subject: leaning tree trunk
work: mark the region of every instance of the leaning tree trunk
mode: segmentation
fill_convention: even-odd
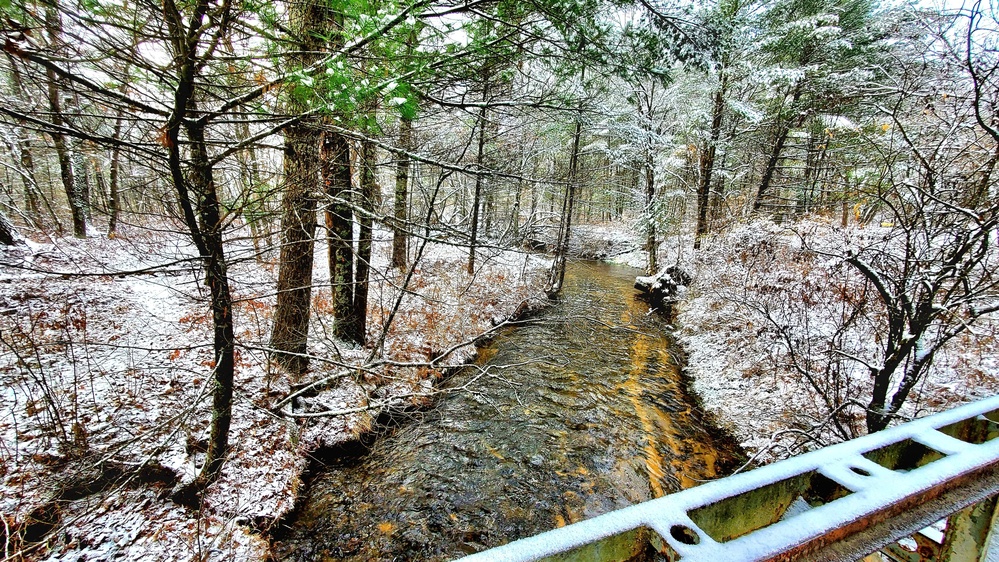
[[[50,121],[53,126],[51,135],[56,152],[60,170],[60,174],[72,215],[75,236],[79,238],[85,238],[87,233],[86,224],[86,217],[82,200],[75,181],[70,149],[67,145],[66,137],[61,131],[65,125],[63,117],[61,94],[62,90],[54,70],[46,68],[46,81],[50,114]],[[45,19],[46,29],[51,49],[56,49],[61,43],[62,28],[56,0],[46,5]]]
[[[201,473],[202,480],[214,478],[220,471],[228,446],[228,436],[231,423],[234,388],[234,351],[235,341],[231,291],[228,283],[226,258],[224,254],[223,225],[219,202],[202,126],[193,121],[186,126],[191,143],[191,164],[190,183],[197,196],[202,244],[202,260],[204,264],[206,282],[210,290],[213,325],[213,343],[214,359],[212,396],[213,402],[209,441],[205,464]]]
[[[779,127],[759,185],[757,191],[753,206],[753,211],[759,211],[762,206],[764,196],[769,192],[773,178],[785,144],[790,133],[791,127],[790,121],[783,123],[779,123]],[[793,91],[790,106],[792,111],[795,109],[802,93],[802,83],[799,82]]]
[[[766,163],[760,184],[759,184],[753,206],[753,211],[758,211],[761,209],[765,195],[769,192],[774,174],[782,152],[785,143],[790,131],[788,127],[782,127],[778,132],[773,147]]]
[[[546,295],[550,298],[554,298],[560,293],[564,279],[569,241],[571,234],[571,227],[576,189],[576,180],[582,122],[577,118],[575,128],[564,199],[561,215],[560,227],[553,264],[549,274],[549,278],[545,288]]]
[[[190,118],[195,109],[196,79],[200,68],[197,42],[176,41],[174,57],[177,63],[177,83],[171,115],[164,128],[170,176],[176,192],[184,221],[201,258],[210,292],[213,327],[213,350],[214,354],[212,399],[213,403],[209,444],[204,465],[199,476],[191,485],[199,492],[220,474],[228,445],[234,383],[234,347],[235,343],[231,294],[228,281],[223,239],[223,221],[205,137],[204,124]],[[177,13],[168,14],[168,27],[172,37],[183,37],[185,27],[196,29],[204,22],[208,4],[202,4],[193,13],[189,26],[184,25]],[[185,171],[179,139],[182,125],[187,132],[190,158]]]

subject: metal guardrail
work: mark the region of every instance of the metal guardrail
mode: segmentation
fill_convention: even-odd
[[[994,521],[999,478],[999,395],[747,472],[728,477],[465,557],[464,562],[499,562],[583,560],[587,561],[656,559],[713,562],[800,560],[857,560],[886,547],[885,557],[901,561],[940,560],[983,561]],[[940,542],[921,536],[917,532],[946,517],[950,517]],[[913,535],[908,551],[895,542]]]

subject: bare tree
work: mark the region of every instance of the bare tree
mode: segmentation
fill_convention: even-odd
[[[929,31],[932,44],[916,47],[910,60],[900,60],[905,69],[898,91],[880,105],[890,122],[878,143],[886,157],[887,178],[871,194],[880,202],[887,221],[894,226],[886,237],[848,251],[847,261],[874,286],[885,311],[885,330],[878,360],[864,362],[875,382],[867,413],[868,431],[884,429],[902,408],[914,387],[922,380],[938,352],[956,336],[972,328],[975,322],[999,309],[999,275],[994,236],[999,223],[999,201],[993,195],[997,188],[995,164],[999,154],[999,138],[995,110],[999,94],[999,79],[994,21],[984,26],[980,2],[969,10]],[[941,51],[946,57],[941,65],[934,60]],[[893,145],[901,147],[900,154],[890,150]]]

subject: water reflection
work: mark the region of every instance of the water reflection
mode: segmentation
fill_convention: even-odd
[[[635,299],[632,285],[636,269],[588,263],[570,265],[563,301],[530,325],[502,334],[484,351],[480,366],[487,369],[468,392],[451,394],[416,423],[408,423],[374,445],[372,452],[350,466],[332,468],[318,477],[287,541],[278,546],[278,555],[289,560],[446,560],[662,495],[713,477],[734,461],[704,426],[685,395],[662,319],[647,315],[647,305]],[[449,383],[457,388],[482,373],[470,369]]]

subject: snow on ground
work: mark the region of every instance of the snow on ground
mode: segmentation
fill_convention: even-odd
[[[386,366],[345,377],[302,402],[311,408],[350,412],[307,422],[287,420],[272,413],[275,403],[290,392],[292,382],[266,360],[277,268],[272,257],[258,263],[236,237],[229,247],[238,344],[236,393],[230,451],[220,479],[205,491],[203,509],[195,513],[169,501],[170,490],[198,473],[210,419],[211,321],[194,251],[180,235],[134,229],[118,239],[58,239],[0,251],[0,508],[5,530],[4,558],[38,560],[198,560],[264,559],[268,542],[260,535],[293,507],[310,449],[347,442],[373,427],[377,407],[413,407],[428,404],[441,368],[474,358],[472,339],[513,313],[522,302],[538,297],[549,261],[529,254],[482,249],[475,276],[464,273],[467,249],[431,244],[414,275],[384,343],[384,356],[398,362],[427,362],[454,348],[434,368]],[[807,430],[824,442],[840,438],[823,423],[825,404],[793,364],[807,365],[820,388],[839,397],[866,396],[870,382],[857,364],[823,352],[830,338],[859,357],[869,355],[879,322],[876,307],[846,331],[836,331],[844,310],[864,293],[861,280],[841,259],[828,256],[852,240],[879,235],[877,227],[838,230],[820,222],[801,223],[792,230],[764,222],[741,226],[706,240],[703,251],[693,254],[690,236],[664,240],[659,264],[684,266],[696,280],[677,309],[678,338],[688,355],[687,371],[706,409],[762,462],[790,454],[815,444],[801,439]],[[941,354],[905,415],[919,415],[999,391],[999,323],[993,321],[963,335]],[[326,357],[346,365],[364,360],[371,350],[354,348],[329,336],[330,297],[323,245],[316,248],[310,352],[316,357],[308,381],[336,374],[340,367],[319,360]],[[603,257],[644,269],[645,256],[628,225],[580,225],[571,244],[573,254]],[[388,269],[388,233],[377,232],[369,312],[369,338],[374,340],[400,292],[401,274]],[[859,410],[847,411],[843,421],[851,431],[862,431]],[[43,544],[36,541],[54,525]]]
[[[670,236],[660,242],[659,269],[678,264],[691,274],[695,282],[675,309],[678,341],[687,353],[686,371],[705,409],[760,462],[776,460],[816,446],[842,440],[843,436],[826,424],[828,408],[815,388],[840,401],[868,400],[872,389],[868,372],[860,363],[829,354],[830,342],[857,357],[876,359],[875,345],[884,324],[877,298],[853,269],[840,256],[845,248],[885,239],[886,228],[874,225],[841,229],[820,220],[807,220],[782,227],[766,220],[745,224],[704,239],[701,252],[694,252],[692,235]],[[999,319],[994,317],[956,338],[937,357],[923,384],[917,386],[902,414],[913,418],[999,393]],[[853,405],[841,415],[846,433],[859,435],[865,431],[861,405]],[[629,251],[612,256],[612,261],[644,269],[648,256],[635,241]],[[614,240],[636,234],[612,225],[590,228],[587,235]],[[847,312],[863,298],[865,313],[846,330],[838,330]],[[814,387],[793,365],[805,366],[815,383]]]
[[[879,226],[840,229],[819,221],[807,221],[784,228],[765,221],[744,225],[705,241],[702,253],[683,252],[680,259],[696,279],[687,296],[676,308],[679,341],[688,353],[687,371],[706,409],[760,461],[778,459],[845,438],[832,424],[822,393],[840,403],[855,398],[859,403],[845,409],[838,418],[848,436],[864,433],[863,408],[871,394],[871,379],[865,367],[842,353],[829,352],[833,348],[876,363],[878,334],[884,329],[880,302],[851,266],[835,255],[861,240],[883,235]],[[999,322],[994,316],[949,344],[937,357],[924,382],[915,388],[902,414],[912,418],[999,393]],[[842,327],[855,305],[865,311]],[[809,241],[803,248],[802,235]]]
[[[267,557],[267,541],[255,531],[266,530],[293,507],[309,450],[350,441],[372,428],[377,412],[362,409],[376,403],[413,407],[426,404],[440,371],[428,368],[389,368],[345,378],[308,400],[322,410],[354,410],[349,414],[298,423],[273,414],[273,405],[290,391],[290,381],[266,359],[277,269],[272,260],[254,261],[251,249],[236,236],[228,248],[238,343],[231,448],[220,478],[205,491],[202,510],[194,512],[170,502],[169,491],[198,474],[210,420],[211,319],[194,249],[178,234],[131,228],[118,238],[58,239],[0,251],[0,479],[0,513],[4,522],[5,560],[252,560]],[[442,365],[457,365],[475,358],[473,338],[511,315],[525,301],[537,298],[548,260],[519,252],[481,251],[475,276],[463,272],[468,250],[442,245],[429,245],[385,341],[385,357],[397,361],[427,361],[459,343],[468,343],[440,361]],[[317,246],[310,353],[348,364],[365,358],[371,351],[352,348],[326,334],[331,321],[325,246]],[[377,231],[369,309],[369,335],[373,340],[399,292],[402,274],[388,270],[388,233]],[[318,380],[335,370],[317,359],[309,376]]]

